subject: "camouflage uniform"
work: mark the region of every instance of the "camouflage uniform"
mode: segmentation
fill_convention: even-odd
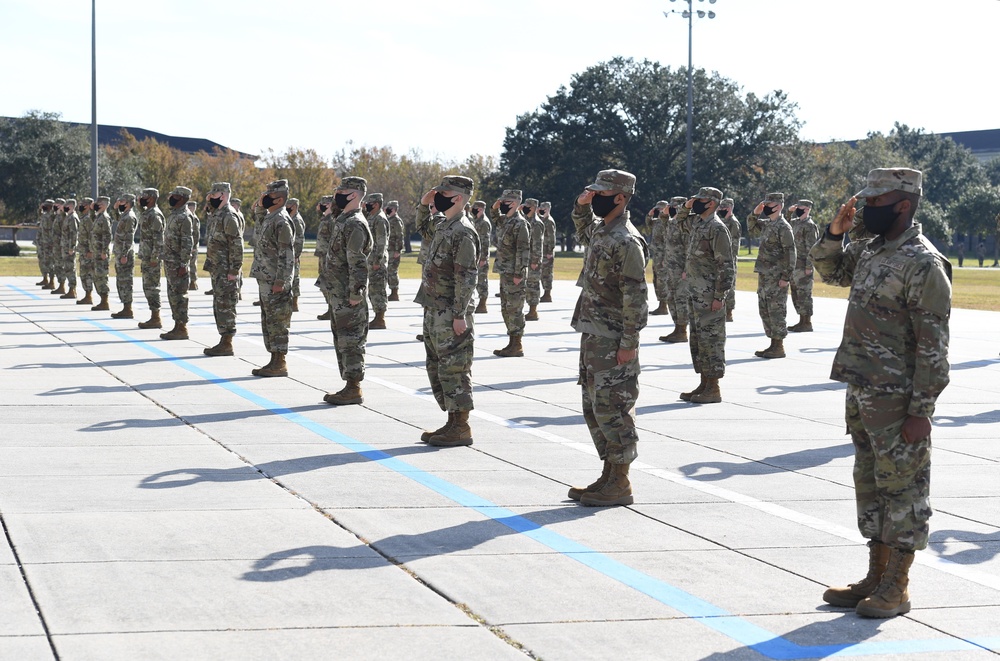
[[[666,212],[666,208],[670,205],[668,201],[658,201],[651,212],[651,216],[647,217],[646,223],[651,224],[649,250],[652,262],[654,281],[654,295],[659,302],[666,304],[669,298],[668,279],[665,256],[665,242],[666,224],[669,217]]]
[[[140,223],[139,257],[141,264],[143,291],[149,307],[152,312],[158,312],[161,307],[160,291],[161,277],[161,259],[164,243],[164,216],[155,203],[159,193],[155,189],[144,189],[143,194],[151,193],[153,200],[151,205],[141,212]]]
[[[298,211],[299,200],[295,198],[291,198],[286,203],[286,212],[288,205],[294,204],[296,208],[296,215],[290,215],[295,233],[293,244],[293,250],[295,258],[295,265],[291,291],[292,296],[296,298],[300,296],[300,259],[303,251],[306,225],[304,219]]]
[[[539,208],[546,212],[541,218],[544,224],[544,230],[542,252],[542,264],[541,285],[544,291],[548,292],[552,289],[554,278],[554,255],[556,243],[556,233],[557,227],[556,222],[551,215],[551,202],[542,202]],[[543,302],[547,302],[543,297]]]
[[[790,283],[796,260],[796,250],[791,228],[787,221],[781,216],[774,220],[760,220],[758,214],[752,213],[748,216],[748,235],[755,238],[759,236],[758,253],[753,272],[758,273],[758,296],[759,312],[766,336],[773,340],[783,340],[788,334],[786,322],[787,310],[788,288],[779,285],[779,279]],[[783,203],[783,195],[779,193],[771,193],[766,197],[765,204],[777,205]]]
[[[197,215],[194,204],[189,204],[187,207],[191,224],[192,246],[191,256],[188,265],[189,288],[197,290],[198,272],[198,259],[199,247],[201,239],[201,221]]]
[[[492,225],[486,212],[486,203],[478,200],[473,206],[474,210],[481,207],[483,211],[482,215],[473,219],[474,226],[478,234],[480,250],[477,271],[477,295],[485,308],[485,301],[489,295],[489,251],[491,243]]]
[[[675,197],[671,199],[663,233],[663,249],[661,255],[662,264],[660,270],[666,273],[667,303],[673,323],[677,326],[686,326],[689,322],[689,313],[690,307],[687,300],[687,285],[682,279],[686,263],[691,228],[690,221],[682,221],[681,212],[686,219],[688,212],[684,207],[687,198]],[[674,216],[670,217],[670,211],[674,211]]]
[[[366,216],[373,242],[368,258],[369,288],[368,294],[373,310],[376,314],[383,313],[387,310],[387,280],[389,223],[384,211],[380,208],[377,212]],[[377,192],[367,196],[366,205],[374,202],[383,203],[383,196]]]
[[[206,216],[206,224],[208,229],[205,266],[210,273],[213,297],[213,312],[219,336],[233,336],[236,332],[237,304],[239,299],[238,280],[231,280],[229,276],[237,276],[241,273],[244,259],[243,224],[231,204],[221,205]],[[212,192],[226,192],[231,190],[229,184],[225,182],[214,183]]]
[[[164,231],[164,244],[162,257],[167,283],[168,300],[174,322],[185,325],[188,321],[188,290],[190,283],[189,266],[193,249],[192,215],[183,201],[178,207],[172,209],[166,220]],[[178,185],[171,193],[171,197],[190,197],[191,189]],[[185,269],[184,273],[178,274],[180,269]]]
[[[112,221],[106,205],[105,209],[94,217],[87,249],[92,255],[92,270],[94,287],[99,296],[106,297],[109,293],[109,260],[110,246],[112,242]],[[107,205],[111,199],[102,196],[99,201]]]
[[[526,216],[530,233],[529,242],[529,268],[527,272],[526,301],[529,306],[534,307],[539,304],[541,293],[541,282],[545,223],[537,215],[538,199],[528,198],[523,206],[531,206],[534,210]]]
[[[93,205],[94,199],[86,196],[79,207],[80,219],[78,229],[77,242],[75,249],[79,257],[79,274],[82,288],[88,294],[93,290],[94,266],[92,257],[88,257],[89,246],[94,223],[92,208],[84,209],[84,205]]]
[[[733,286],[735,279],[731,239],[725,225],[715,214],[706,219],[695,215],[687,207],[681,206],[674,222],[691,228],[682,278],[684,282],[690,322],[690,348],[694,371],[707,378],[720,379],[725,375],[725,346],[726,338],[725,309],[711,310],[713,300],[724,301],[727,293]],[[703,188],[695,197],[721,200],[722,196],[718,189]]]
[[[62,272],[59,281],[65,280],[70,291],[75,292],[76,284],[76,262],[77,248],[79,241],[79,231],[80,219],[76,211],[76,201],[68,198],[67,205],[71,207],[71,211],[65,214],[60,229],[60,259]]]
[[[415,300],[424,307],[423,330],[427,372],[433,394],[441,410],[450,412],[469,411],[473,409],[471,374],[474,348],[473,294],[476,290],[480,244],[476,229],[463,210],[449,220],[441,213],[432,221],[435,227],[427,257],[423,264],[421,285]],[[471,195],[472,181],[464,177],[448,176],[436,190],[446,190]],[[463,317],[468,325],[465,333],[456,336],[452,321]],[[421,204],[417,210],[418,222],[430,209]]]
[[[509,336],[521,338],[525,329],[524,311],[526,282],[525,278],[530,260],[530,232],[528,222],[518,208],[521,197],[521,190],[505,190],[502,199],[510,203],[516,209],[510,218],[490,206],[489,212],[496,234],[496,255],[492,271],[500,276],[501,311]],[[514,283],[515,276],[521,279],[519,283]]]
[[[723,218],[720,214],[720,218],[726,226],[731,238],[732,249],[734,268],[734,286],[728,291],[726,301],[727,319],[731,318],[731,314],[735,307],[735,275],[738,271],[738,257],[742,232],[739,220],[732,211],[734,202],[731,198],[725,198],[719,209],[724,209],[728,208],[731,211]]]
[[[796,253],[796,261],[790,286],[792,303],[796,312],[802,317],[811,317],[813,313],[813,302],[812,298],[813,284],[813,267],[810,251],[819,238],[819,231],[817,226],[810,217],[800,217],[792,221],[792,230]],[[812,203],[807,200],[801,200],[795,204],[799,208],[807,207],[811,209]]]
[[[648,313],[645,268],[649,256],[645,240],[631,222],[628,210],[608,223],[595,216],[591,207],[575,204],[572,219],[578,235],[588,248],[583,270],[582,289],[572,319],[572,327],[581,334],[579,379],[582,386],[582,410],[595,446],[601,459],[612,464],[629,464],[636,459],[638,437],[634,417],[640,369],[638,357],[619,366],[616,357],[618,350],[638,350],[641,330],[646,326]],[[634,177],[627,173],[612,170],[600,172],[595,186],[615,185],[634,192]]]
[[[120,214],[114,231],[113,248],[117,293],[122,304],[127,307],[132,306],[133,298],[134,264],[134,239],[138,221],[133,208],[129,208],[126,212]],[[119,202],[125,200],[134,205],[135,197],[129,193],[119,198]],[[120,261],[123,257],[127,260],[124,264]]]
[[[249,276],[257,280],[259,288],[261,326],[265,349],[272,354],[288,354],[288,333],[292,312],[291,285],[294,272],[294,241],[295,231],[291,219],[283,205],[271,213],[257,207],[255,211],[254,257]],[[288,196],[287,180],[278,180],[268,185],[268,193],[276,192]],[[283,290],[274,294],[271,287],[280,282]]]
[[[327,254],[323,260],[319,281],[321,289],[325,291],[332,307],[331,326],[340,374],[345,381],[361,382],[365,375],[365,353],[369,323],[369,312],[366,297],[369,277],[368,264],[374,242],[369,225],[360,208],[340,214],[332,224]],[[355,190],[364,195],[364,180],[357,177],[348,177],[341,180],[340,189]]]
[[[399,205],[398,201],[390,201],[387,205],[387,210],[397,210],[391,216],[387,216],[389,223],[389,229],[387,245],[388,261],[387,283],[390,289],[397,290],[399,286],[399,268],[402,254],[404,250],[404,225],[398,213]]]
[[[331,232],[336,219],[339,215],[338,210],[334,209],[328,213],[327,212],[333,206],[334,196],[323,196],[318,206],[321,215],[317,229],[316,243],[314,253],[318,260],[318,274],[322,275],[325,260],[329,249]],[[328,292],[321,287],[321,276],[314,284],[321,289],[328,306],[328,310],[326,314],[330,314],[330,303]],[[325,315],[320,315],[319,319],[330,319]],[[328,207],[323,210],[323,206]]]
[[[36,249],[36,254],[40,271],[43,277],[43,284],[47,281],[50,274],[48,270],[47,244],[51,230],[50,227],[53,214],[52,207],[55,203],[53,199],[45,199],[43,203],[39,218],[35,241]],[[48,211],[44,210],[47,205]]]
[[[951,265],[923,235],[918,222],[894,239],[857,240],[844,247],[842,237],[825,232],[810,253],[817,272],[827,284],[851,287],[843,338],[835,358],[831,378],[848,384],[845,419],[855,447],[854,475],[859,529],[864,537],[880,541],[892,548],[919,550],[927,546],[931,510],[929,495],[931,437],[903,442],[900,431],[907,416],[932,418],[937,398],[949,382],[948,344],[951,301]],[[868,177],[868,186],[857,197],[876,196],[892,190],[921,193],[921,173],[901,168],[893,170],[873,170]]]
[[[47,268],[52,277],[51,281],[52,289],[56,287],[55,282],[64,280],[61,255],[61,230],[64,214],[63,208],[66,202],[65,198],[56,198],[49,222],[49,229],[46,240],[46,256]]]

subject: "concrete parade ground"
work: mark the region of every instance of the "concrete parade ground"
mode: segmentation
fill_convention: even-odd
[[[912,612],[889,620],[868,620],[821,602],[824,587],[859,580],[867,570],[867,550],[855,527],[851,446],[844,424],[844,385],[828,380],[847,302],[817,298],[813,333],[788,336],[786,359],[766,361],[752,354],[766,345],[753,293],[737,292],[736,322],[730,324],[722,404],[697,406],[677,399],[697,383],[687,345],[658,342],[672,327],[669,317],[652,317],[642,334],[639,459],[631,468],[635,505],[603,509],[582,507],[566,498],[567,486],[591,483],[601,469],[582,418],[577,374],[579,335],[568,325],[579,289],[561,280],[524,337],[524,358],[496,358],[491,351],[507,343],[498,300],[491,295],[489,314],[476,316],[474,446],[441,450],[419,443],[420,430],[440,427],[445,417],[429,395],[413,280],[405,281],[387,316],[388,330],[370,331],[364,405],[335,408],[322,403],[324,393],[342,388],[320,292],[307,283],[292,325],[289,378],[256,379],[249,371],[269,360],[261,342],[255,282],[245,284],[234,357],[208,358],[201,350],[218,342],[209,296],[191,291],[191,340],[169,342],[135,325],[149,316],[137,279],[134,320],[115,320],[34,286],[39,277],[0,277],[0,657],[3,661],[194,659],[643,659],[736,661],[852,657],[925,660],[997,659],[1000,650],[1000,312],[952,311],[951,383],[938,402],[933,439],[931,544],[911,570]],[[164,326],[171,326],[164,288]]]

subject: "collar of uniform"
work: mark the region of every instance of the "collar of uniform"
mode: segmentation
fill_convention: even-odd
[[[362,207],[349,211],[345,211],[341,213],[337,218],[346,220],[349,218],[357,216],[361,216],[361,219],[367,222],[367,220],[364,216],[362,212]]]
[[[874,252],[878,252],[882,250],[895,251],[902,244],[916,236],[919,236],[922,232],[920,224],[914,220],[912,225],[908,228],[899,236],[895,239],[891,241],[887,241],[881,236],[882,244],[876,248]]]
[[[624,210],[621,214],[609,223],[602,222],[602,229],[605,231],[610,231],[615,228],[624,224],[630,220],[630,215],[628,210]]]

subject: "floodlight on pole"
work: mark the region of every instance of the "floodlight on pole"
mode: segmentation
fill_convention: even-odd
[[[679,0],[688,3],[688,9],[681,11],[676,10],[664,11],[663,15],[668,18],[670,14],[678,14],[688,20],[688,38],[687,115],[686,148],[686,182],[690,188],[693,181],[693,156],[692,152],[693,120],[693,61],[692,52],[693,30],[693,21],[695,13],[700,18],[714,19],[717,14],[713,11],[693,10],[693,0]],[[708,0],[709,4],[715,4],[716,0]],[[678,0],[669,0],[676,3]],[[697,0],[702,3],[706,0]]]

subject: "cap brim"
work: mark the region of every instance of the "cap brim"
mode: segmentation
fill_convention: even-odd
[[[874,197],[882,195],[896,189],[889,187],[883,187],[879,188],[873,187],[867,187],[854,195],[854,197],[861,198]]]
[[[612,185],[603,183],[595,183],[586,187],[586,190],[597,191],[608,191],[614,189]]]

